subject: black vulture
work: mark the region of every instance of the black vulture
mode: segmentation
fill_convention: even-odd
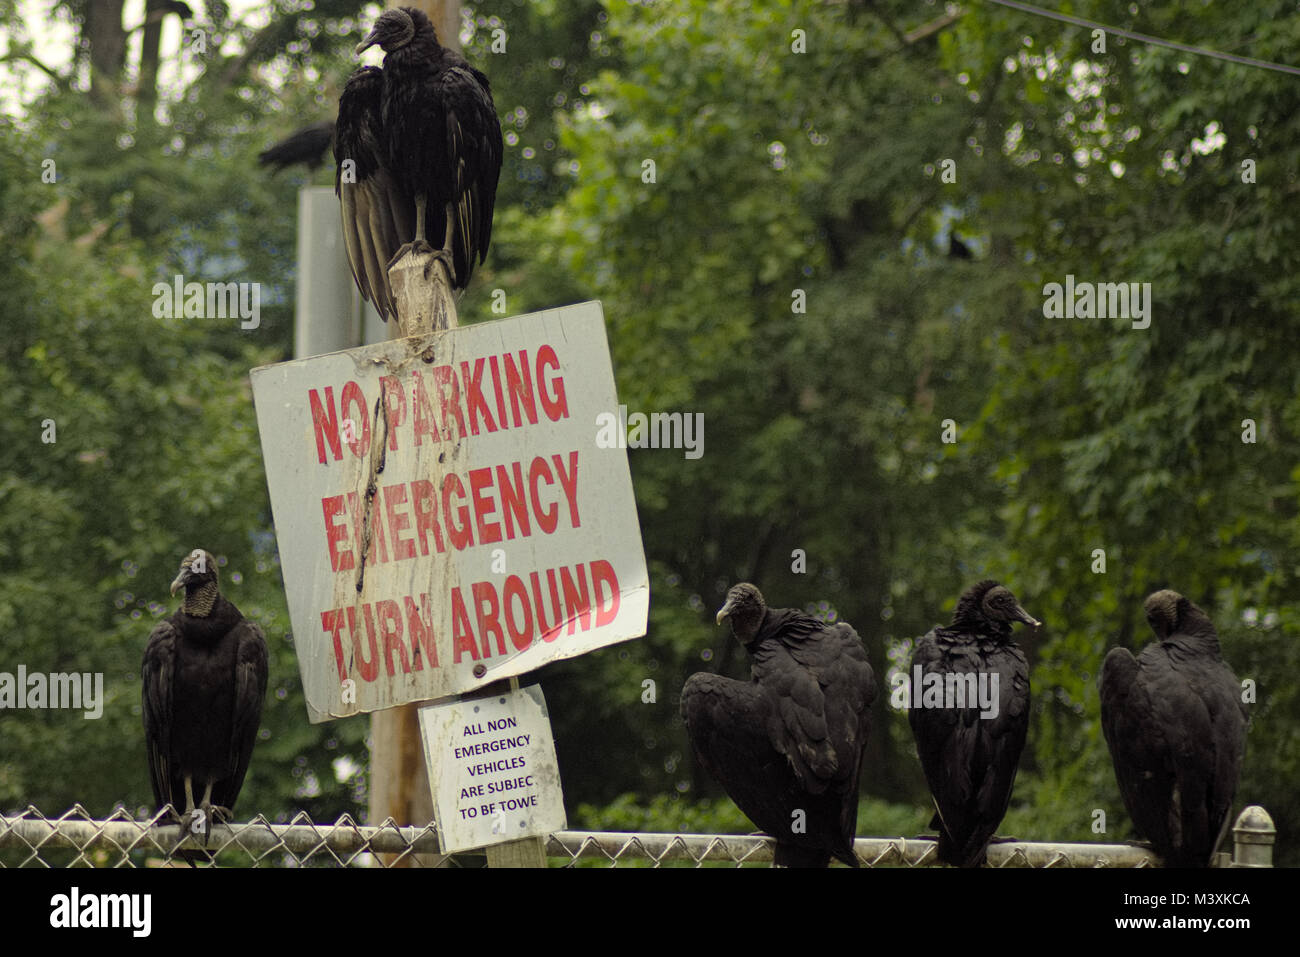
[[[399,190],[386,163],[381,118],[384,78],[381,68],[366,66],[353,73],[342,93],[334,149],[338,166],[335,189],[341,203],[345,248],[354,279],[364,299],[373,303],[383,319],[397,318],[387,270],[406,237],[414,236],[414,201]],[[346,181],[344,161],[352,161],[354,182]]]
[[[385,52],[382,71],[372,67],[354,72],[341,96],[335,136],[336,188],[342,204],[347,252],[355,280],[363,295],[387,318],[394,316],[386,269],[411,245],[433,252],[451,268],[453,289],[462,291],[470,281],[475,261],[483,262],[490,241],[496,190],[503,156],[503,140],[487,77],[454,51],[439,45],[434,27],[422,11],[405,7],[384,11],[355,52],[377,45]],[[431,236],[441,247],[436,250],[428,241]]]
[[[260,152],[258,159],[260,165],[274,167],[273,172],[279,172],[294,164],[300,164],[312,171],[321,166],[334,139],[335,123],[331,121],[324,121],[300,129],[283,140]]]
[[[1170,867],[1206,867],[1227,829],[1243,755],[1248,714],[1237,679],[1222,658],[1216,631],[1205,612],[1176,591],[1160,590],[1146,598],[1144,613],[1158,641],[1147,645],[1136,658],[1126,649],[1114,648],[1106,656],[1099,679],[1102,728],[1109,747],[1123,801],[1138,830]]]
[[[1012,622],[1019,621],[1036,628],[1041,624],[1026,612],[1009,589],[989,579],[970,587],[959,599],[950,627],[937,626],[918,642],[911,663],[912,701],[908,716],[924,773],[937,809],[930,826],[938,829],[938,859],[958,867],[979,867],[985,863],[988,845],[1006,812],[1027,733],[1030,698],[1027,659],[1012,639]]]
[[[197,548],[184,559],[170,590],[173,595],[184,588],[182,608],[153,628],[142,664],[142,709],[151,780],[158,809],[168,805],[181,814],[182,827],[189,829],[200,812],[206,841],[214,817],[229,820],[245,777],[258,731],[267,682],[267,651],[261,627],[245,619],[235,605],[220,594],[216,559],[207,552]]]
[[[730,617],[735,635],[750,654],[752,681],[746,682],[704,672],[690,676],[682,691],[681,710],[696,757],[756,826],[776,839],[775,865],[791,867],[827,867],[832,855],[852,867],[859,866],[852,846],[856,832],[860,771],[870,728],[870,707],[876,694],[873,672],[860,638],[847,622],[828,624],[795,609],[768,609],[755,585],[744,583],[733,586],[716,618],[718,625]]]

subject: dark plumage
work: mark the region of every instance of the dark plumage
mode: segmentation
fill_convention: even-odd
[[[259,165],[274,167],[274,172],[279,172],[292,165],[301,164],[311,171],[321,166],[333,142],[335,127],[334,121],[324,121],[303,128],[258,154]]]
[[[396,316],[386,270],[409,244],[433,250],[429,238],[441,245],[437,253],[451,268],[453,289],[462,291],[469,283],[476,260],[482,263],[490,242],[495,198],[503,154],[503,140],[487,77],[455,52],[441,46],[425,13],[411,7],[383,12],[356,52],[377,44],[386,52],[383,69],[365,68],[354,73],[341,95],[335,138],[336,188],[341,200],[348,257],[359,290],[387,318]]]
[[[196,808],[204,811],[205,839],[214,816],[229,819],[241,789],[257,735],[267,682],[267,650],[261,628],[243,618],[239,610],[219,593],[216,560],[198,548],[183,560],[179,573],[171,585],[172,594],[183,588],[185,595],[181,608],[154,628],[143,659],[143,719],[152,786],[158,808],[169,804],[182,815],[182,824],[188,828]]]
[[[970,587],[959,599],[950,627],[936,627],[918,642],[908,676],[915,682],[920,667],[922,690],[948,675],[986,675],[989,689],[997,676],[996,716],[991,705],[985,717],[977,703],[957,708],[955,698],[935,707],[910,707],[908,714],[919,756],[937,811],[931,825],[939,830],[938,858],[958,867],[979,867],[985,863],[987,847],[1008,806],[1028,727],[1030,694],[1027,660],[1013,640],[1011,623],[1018,620],[1035,628],[1040,624],[1021,607],[1010,590],[989,579]],[[939,676],[927,682],[925,675]]]
[[[1227,828],[1243,755],[1248,712],[1241,698],[1241,685],[1221,656],[1217,634],[1207,615],[1186,597],[1164,589],[1146,598],[1145,613],[1158,642],[1147,645],[1136,659],[1127,649],[1114,648],[1106,656],[1099,681],[1102,725],[1124,803],[1139,832],[1150,841],[1169,867],[1206,867]]]
[[[740,809],[762,830],[776,839],[775,862],[778,866],[826,867],[833,856],[851,866],[859,866],[852,847],[856,831],[860,770],[870,728],[870,706],[876,694],[873,672],[860,638],[846,622],[827,624],[795,609],[768,609],[756,586],[747,583],[734,585],[717,617],[718,625],[730,617],[735,635],[752,657],[750,683],[703,672],[689,677],[682,692],[681,710],[694,751],[702,766],[719,781]],[[796,832],[796,811],[804,811],[803,833]]]

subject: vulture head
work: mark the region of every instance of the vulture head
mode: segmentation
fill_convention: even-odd
[[[415,16],[426,17],[422,12],[411,8],[394,8],[386,11],[378,17],[368,35],[355,48],[354,53],[359,55],[369,47],[377,45],[386,53],[407,45],[415,36],[417,25]]]
[[[1215,637],[1213,625],[1206,613],[1190,600],[1176,591],[1165,589],[1153,593],[1145,599],[1144,610],[1148,623],[1159,640],[1165,640],[1177,633]]]
[[[1026,612],[1009,589],[992,580],[985,580],[971,587],[959,599],[953,620],[954,625],[990,623],[999,630],[1009,631],[1010,622],[1018,621],[1035,628],[1042,624]]]
[[[196,548],[183,559],[178,573],[170,586],[170,593],[174,595],[183,588],[186,593],[182,608],[188,614],[202,616],[209,614],[219,592],[217,562],[214,556],[205,550]]]
[[[766,607],[763,597],[757,587],[749,583],[741,583],[732,587],[728,592],[725,603],[716,615],[716,622],[719,626],[730,617],[736,638],[744,644],[750,643],[756,634],[763,619]]]

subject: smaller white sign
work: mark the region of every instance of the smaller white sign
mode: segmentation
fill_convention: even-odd
[[[419,719],[442,852],[452,853],[530,837],[543,837],[566,826],[561,785],[548,713],[540,685],[484,697],[467,697],[420,708]]]

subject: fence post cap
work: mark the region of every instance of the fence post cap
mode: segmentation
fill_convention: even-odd
[[[1252,805],[1245,808],[1238,817],[1233,828],[1235,840],[1239,843],[1274,843],[1276,839],[1276,829],[1272,818],[1264,808],[1256,805]]]

